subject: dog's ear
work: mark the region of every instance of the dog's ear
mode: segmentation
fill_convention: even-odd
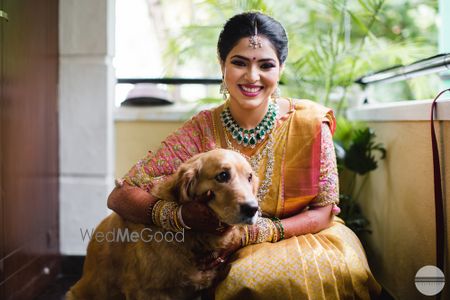
[[[178,201],[181,203],[192,201],[195,196],[195,190],[198,180],[200,168],[201,164],[200,164],[199,160],[193,160],[181,166],[177,174],[178,180],[176,188],[178,189]]]
[[[181,175],[179,189],[179,199],[180,203],[184,203],[192,200],[195,195],[194,191],[197,181],[198,175],[198,171],[195,169],[188,169]]]

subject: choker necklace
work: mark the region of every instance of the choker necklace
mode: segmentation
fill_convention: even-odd
[[[232,116],[230,110],[228,106],[221,112],[221,120],[223,125],[237,143],[245,147],[249,147],[254,148],[257,144],[261,143],[274,127],[276,121],[276,117],[278,113],[278,107],[274,102],[269,102],[268,110],[262,121],[253,129],[244,129],[239,126]]]

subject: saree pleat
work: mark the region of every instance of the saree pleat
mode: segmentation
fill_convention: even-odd
[[[237,252],[229,274],[226,278],[216,289],[216,299],[324,299],[370,299],[370,290],[377,294],[380,288],[366,265],[365,257],[360,256],[362,247],[357,238],[351,230],[344,226],[337,217],[331,227],[316,234],[309,234],[295,237],[276,243],[266,243],[248,246]],[[342,241],[344,236],[345,243]]]

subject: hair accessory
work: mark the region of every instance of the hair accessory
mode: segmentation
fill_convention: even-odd
[[[249,38],[249,47],[253,48],[254,49],[258,48],[262,48],[262,45],[261,40],[258,36],[257,27],[256,21],[255,20],[254,27],[254,35]]]

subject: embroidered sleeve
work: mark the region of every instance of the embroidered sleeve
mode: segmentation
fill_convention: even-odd
[[[310,206],[325,206],[331,204],[339,204],[339,187],[338,174],[334,146],[330,129],[327,123],[322,123],[321,148],[320,170],[319,189],[319,193],[317,197],[313,201]]]
[[[128,172],[123,178],[128,184],[139,187],[150,192],[154,185],[164,180],[167,176],[172,174],[176,171],[180,164],[196,154],[210,150],[214,148],[214,139],[210,124],[211,115],[209,111],[203,111],[192,118],[181,127],[163,141],[158,149],[155,153],[149,151],[145,157],[137,162]]]

